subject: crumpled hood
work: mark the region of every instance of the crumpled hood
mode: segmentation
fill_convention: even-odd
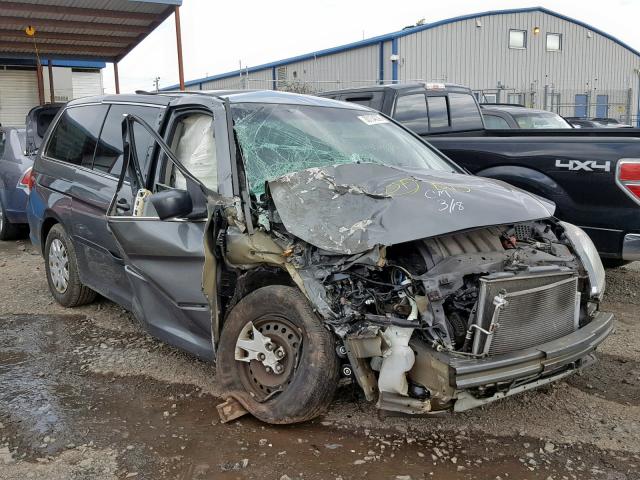
[[[269,182],[269,188],[277,211],[287,231],[308,243],[331,252],[343,254],[356,254],[370,249],[377,245],[391,245],[472,228],[540,219],[553,215],[555,205],[500,181],[467,175],[427,170],[411,172],[378,164],[346,164],[330,167],[312,168],[289,174]]]

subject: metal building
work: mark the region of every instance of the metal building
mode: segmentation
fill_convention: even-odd
[[[486,12],[458,17],[414,27],[349,44],[253,67],[186,82],[188,90],[231,88],[272,88],[306,93],[373,84],[414,81],[445,81],[467,85],[477,93],[479,101],[514,103],[555,111],[565,116],[594,117],[613,117],[635,123],[638,119],[638,93],[640,81],[640,53],[613,36],[584,23],[541,7]]]
[[[38,89],[37,68],[34,61],[27,59],[9,58],[0,60],[0,123],[4,126],[24,126],[26,115],[30,109],[40,104]],[[55,84],[54,101],[63,102],[86,96],[103,94],[103,82],[101,69],[105,67],[105,62],[89,61],[61,60],[52,62],[51,73]],[[50,96],[49,68],[43,70],[44,86],[44,94],[48,100]],[[48,60],[44,60],[43,64],[48,67]]]

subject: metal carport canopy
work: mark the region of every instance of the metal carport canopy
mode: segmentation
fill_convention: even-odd
[[[41,60],[72,59],[112,62],[114,66],[116,93],[120,93],[117,63],[133,49],[170,15],[175,12],[178,62],[180,85],[183,90],[184,81],[179,11],[182,0],[32,0],[14,1],[0,0],[0,57],[36,58],[38,69],[38,86],[41,105],[44,100],[43,96]],[[28,35],[26,29],[34,29],[36,34]],[[47,61],[49,68],[52,62]]]
[[[24,32],[29,25],[36,29],[35,37],[38,52],[43,58],[97,60],[116,63],[126,55],[182,4],[181,0],[25,0],[19,2],[0,0],[0,56],[34,56],[34,40]]]

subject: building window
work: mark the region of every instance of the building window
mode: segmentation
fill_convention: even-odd
[[[546,38],[546,51],[560,51],[562,46],[562,35],[555,33],[547,33]]]
[[[526,30],[520,30],[510,29],[509,32],[509,48],[516,49],[526,49]]]

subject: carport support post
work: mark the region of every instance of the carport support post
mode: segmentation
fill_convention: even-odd
[[[182,42],[181,39],[181,30],[180,21],[179,6],[175,6],[175,16],[176,38],[177,46],[179,78],[180,91],[185,91],[185,86],[183,66]]]
[[[50,95],[50,102],[53,103],[55,102],[54,88],[54,84],[52,68],[52,60],[48,58],[48,71]]]
[[[117,62],[114,62],[113,65],[114,69],[115,89],[115,93],[118,94],[120,93],[119,79],[118,66]]]
[[[39,104],[41,106],[45,104],[44,85],[43,70],[42,65],[39,58],[37,58],[36,69]]]

